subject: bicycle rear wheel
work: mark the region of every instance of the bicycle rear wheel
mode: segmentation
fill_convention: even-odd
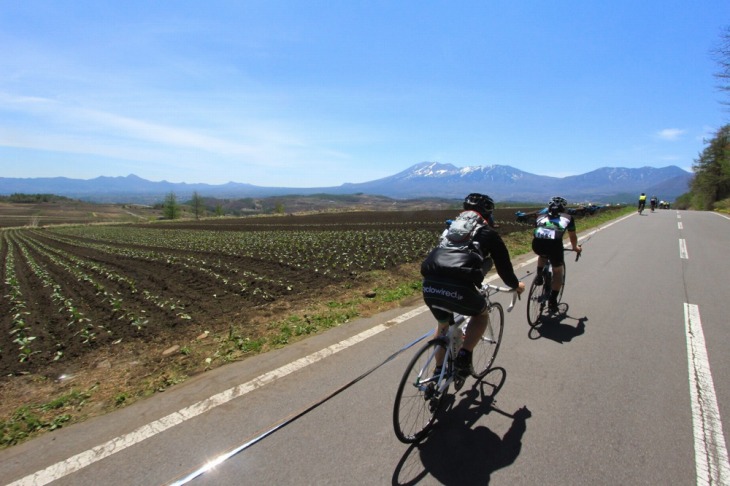
[[[527,319],[529,324],[533,327],[537,325],[544,308],[547,303],[544,294],[544,285],[537,285],[534,279],[529,291],[527,305]]]
[[[490,369],[493,364],[500,346],[502,338],[504,321],[504,313],[502,305],[497,302],[491,304],[488,312],[489,320],[484,333],[475,347],[473,351],[472,360],[473,371],[472,376],[477,379],[483,378]]]
[[[401,442],[412,443],[420,441],[428,432],[435,422],[435,416],[440,407],[446,392],[438,394],[436,380],[432,378],[435,365],[435,354],[440,345],[435,342],[429,342],[419,350],[409,363],[399,385],[395,399],[393,413],[393,423],[396,436]]]

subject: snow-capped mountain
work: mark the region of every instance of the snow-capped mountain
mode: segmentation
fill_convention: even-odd
[[[610,200],[622,195],[631,195],[630,201],[641,192],[656,193],[662,199],[672,200],[687,191],[692,174],[675,166],[660,168],[645,167],[636,169],[622,168],[602,168],[580,175],[560,178],[536,175],[506,165],[474,166],[459,168],[452,165],[433,162],[423,162],[392,176],[365,183],[342,185],[354,192],[363,192],[401,198],[434,197],[461,198],[470,192],[483,192],[500,201],[539,201],[559,194],[571,200]]]
[[[46,193],[99,202],[151,202],[163,200],[166,195],[173,191],[180,200],[188,199],[195,190],[203,197],[234,198],[278,196],[288,194],[308,195],[321,193],[340,194],[364,193],[402,199],[435,197],[460,199],[471,192],[487,193],[497,201],[543,201],[554,195],[561,195],[571,201],[632,202],[641,191],[671,201],[688,190],[692,174],[675,166],[660,168],[646,167],[634,169],[615,167],[605,167],[580,175],[560,178],[536,175],[505,165],[475,166],[460,167],[436,162],[422,162],[389,177],[362,183],[349,183],[334,187],[304,188],[264,187],[235,182],[219,185],[160,182],[152,182],[133,175],[125,177],[100,177],[88,180],[61,178],[0,178],[0,194],[27,193]]]

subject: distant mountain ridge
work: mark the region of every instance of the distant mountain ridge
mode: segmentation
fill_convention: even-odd
[[[5,195],[16,193],[55,194],[93,202],[146,203],[160,202],[172,191],[182,202],[196,192],[204,197],[227,198],[257,198],[297,194],[306,195],[323,193],[336,194],[363,193],[401,199],[430,198],[462,198],[470,192],[484,192],[498,201],[543,201],[554,195],[561,195],[571,201],[631,202],[642,192],[670,201],[688,191],[693,174],[675,166],[659,168],[647,167],[637,168],[605,167],[580,175],[564,177],[555,177],[536,175],[505,165],[457,167],[453,165],[435,162],[422,162],[394,175],[364,183],[348,183],[333,187],[304,188],[266,187],[234,182],[218,185],[199,183],[174,183],[166,181],[153,182],[134,175],[123,177],[110,177],[102,176],[89,180],[60,177],[46,178],[0,178],[0,194]]]

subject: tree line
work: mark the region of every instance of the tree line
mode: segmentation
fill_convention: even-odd
[[[183,205],[179,203],[176,194],[173,192],[169,192],[166,196],[162,204],[163,218],[172,220],[180,218],[182,213]],[[184,204],[189,210],[195,218],[196,220],[206,215],[207,210],[205,200],[196,190],[192,195],[190,200]],[[217,205],[214,211],[215,214],[219,216],[223,214],[222,206]]]
[[[14,193],[7,196],[0,195],[0,201],[14,203],[40,203],[60,201],[72,201],[72,199],[62,196],[51,194],[36,194]]]
[[[184,217],[190,217],[192,215],[196,220],[208,215],[221,216],[228,214],[237,214],[241,209],[233,209],[224,206],[223,202],[214,198],[205,198],[195,191],[189,200],[181,203],[174,192],[169,192],[165,197],[162,203],[155,204],[154,208],[162,210],[162,218],[172,220]],[[251,198],[243,198],[236,201],[250,208],[250,211],[254,214],[264,211],[276,214],[285,214],[285,206],[283,202],[279,201],[275,201],[271,203],[271,207],[265,207],[258,201]]]
[[[689,208],[705,210],[730,210],[730,124],[726,124],[715,132],[711,138],[705,142],[706,146],[694,162],[693,169],[695,175],[691,183],[689,192],[677,199],[676,204],[677,208]],[[721,34],[721,41],[717,49],[712,52],[719,66],[719,70],[715,75],[720,83],[718,87],[721,92],[730,93],[730,27],[726,27]],[[730,101],[724,101],[723,104],[730,106]]]
[[[677,207],[691,208],[705,210],[713,210],[717,209],[730,210],[730,123],[717,130],[711,139],[706,142],[706,147],[695,161],[693,165],[694,177],[690,186],[690,192],[677,199]]]

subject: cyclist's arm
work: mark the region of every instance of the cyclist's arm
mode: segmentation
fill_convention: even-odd
[[[483,248],[486,248],[490,254],[498,274],[504,283],[510,288],[515,289],[520,286],[520,282],[514,272],[508,250],[499,234],[493,231],[483,232],[485,241],[481,242]]]
[[[576,231],[568,231],[569,240],[573,251],[581,251],[582,249],[580,245],[578,244],[578,240]]]
[[[578,240],[576,230],[575,219],[570,215],[570,221],[567,230],[572,249],[574,251],[580,252],[582,248],[578,244]]]

